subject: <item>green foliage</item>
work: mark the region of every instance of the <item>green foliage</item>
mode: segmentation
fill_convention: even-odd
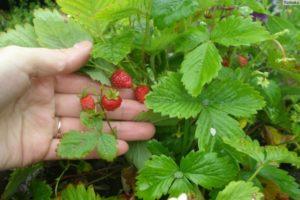
[[[294,199],[299,199],[300,197],[300,188],[299,184],[295,181],[295,178],[291,176],[285,171],[272,166],[266,166],[268,167],[264,167],[260,172],[259,175],[267,179],[272,181],[277,185],[278,185],[282,192],[287,193],[291,197]]]
[[[73,159],[86,157],[92,150],[94,150],[97,144],[97,134],[94,132],[86,133],[84,134],[80,132],[76,131],[70,131],[64,135],[58,147],[57,152],[60,157],[64,158]]]
[[[261,165],[265,165],[271,163],[289,163],[297,167],[298,169],[300,166],[300,157],[296,155],[298,154],[297,153],[289,151],[286,147],[280,146],[269,146],[261,147],[257,141],[252,141],[251,139],[247,138],[233,138],[229,139],[227,138],[223,138],[224,142],[229,145],[233,147],[238,151],[243,153],[251,157],[255,160]]]
[[[190,152],[187,156],[182,158],[179,166],[169,157],[163,155],[157,156],[153,156],[150,160],[146,162],[144,167],[141,169],[137,179],[137,194],[139,197],[147,200],[159,198],[163,195],[168,194],[175,196],[183,192],[190,193],[194,193],[193,188],[194,184],[202,186],[206,188],[219,187],[223,186],[235,177],[238,171],[237,167],[231,163],[229,159],[225,157],[218,157],[216,153],[212,153]]]
[[[300,166],[299,151],[300,116],[299,101],[299,44],[300,39],[299,24],[299,8],[277,6],[275,12],[268,1],[198,0],[102,0],[57,0],[61,11],[46,9],[35,10],[34,15],[28,13],[28,23],[0,35],[0,46],[15,45],[28,47],[67,48],[83,40],[93,41],[94,47],[90,60],[80,71],[100,83],[110,86],[110,77],[117,68],[125,69],[132,77],[135,85],[146,84],[152,88],[146,99],[148,111],[137,115],[136,121],[153,123],[156,127],[155,140],[130,142],[130,149],[126,156],[128,162],[138,168],[137,179],[135,170],[128,178],[122,173],[123,192],[133,191],[131,198],[138,198],[149,200],[178,196],[185,192],[192,199],[204,199],[203,194],[210,194],[212,199],[223,200],[230,199],[263,199],[261,192],[269,189],[263,184],[265,180],[277,186],[282,193],[287,193],[290,198],[299,199],[299,185],[291,175]],[[65,133],[58,148],[58,156],[70,159],[81,159],[93,152],[108,161],[115,161],[117,150],[116,129],[107,134],[102,131],[105,112],[98,110],[80,113],[81,122],[88,130],[84,132],[73,131]],[[97,191],[107,187],[107,183],[116,187],[116,175],[102,176],[102,162],[91,162],[87,170],[76,170],[88,174],[78,176],[80,180],[88,184],[97,182]],[[87,189],[82,185],[69,187],[61,193],[61,197],[76,199],[100,199],[91,187]],[[33,197],[43,193],[46,199],[52,194],[44,181],[33,182],[29,192]],[[30,172],[19,175],[20,180],[9,184],[6,193],[10,198]],[[107,171],[113,174],[128,163],[121,159],[110,164]],[[64,173],[75,164],[68,164],[57,181],[63,186],[70,180]],[[251,11],[267,14],[263,23]],[[241,55],[247,58],[247,65],[242,66],[239,60]],[[288,163],[284,167],[287,171],[280,169],[281,163]],[[90,173],[95,176],[95,180],[90,180]],[[59,184],[55,190],[62,188]],[[274,131],[269,130],[270,125]]]
[[[72,185],[68,185],[66,189],[62,191],[61,198],[62,199],[70,200],[68,199],[77,200],[83,200],[81,199],[90,200],[101,200],[101,197],[97,194],[95,192],[93,187],[91,186],[90,186],[86,189],[84,185],[82,184],[80,184],[76,186]]]
[[[221,58],[216,48],[212,42],[208,42],[201,45],[185,55],[185,58],[182,64],[181,72],[183,73],[182,82],[184,83],[185,87],[189,93],[193,96],[197,96],[201,93],[202,89],[205,84],[210,82],[214,77],[216,77],[218,72],[221,68]]]
[[[225,189],[218,193],[216,200],[234,200],[238,199],[243,200],[249,200],[253,199],[262,200],[263,198],[263,194],[259,192],[259,188],[252,185],[254,184],[250,182],[238,181],[233,181],[226,186]]]
[[[51,198],[52,190],[51,188],[46,182],[42,181],[34,180],[30,185],[30,189],[32,193],[33,197],[33,200],[42,200],[40,199],[46,200],[50,200]]]
[[[97,45],[95,45],[93,54],[95,58],[102,58],[116,65],[127,56],[128,52],[129,54],[131,50],[132,40],[132,34],[129,32],[124,32],[122,33],[116,37],[110,38],[105,41],[97,43]]]
[[[163,115],[167,115],[171,117],[185,118],[194,117],[200,112],[202,107],[199,103],[199,98],[195,98],[191,96],[186,92],[184,87],[181,81],[181,75],[177,73],[169,73],[168,76],[164,77],[158,84],[152,87],[153,91],[147,95],[146,103],[147,107],[154,110],[154,112],[159,112]]]
[[[76,23],[72,20],[66,21],[62,15],[56,11],[44,10],[36,10],[34,14],[35,18],[33,19],[36,35],[37,33],[39,43],[44,47],[53,48],[68,48],[79,42],[86,40],[92,40],[90,36]]]
[[[98,141],[97,148],[99,156],[103,159],[104,159],[108,161],[113,161],[117,155],[117,142],[114,135],[103,133],[99,136]]]
[[[211,38],[212,40],[225,46],[232,46],[249,45],[253,43],[256,43],[264,41],[268,39],[270,39],[270,35],[263,26],[260,25],[259,22],[254,22],[249,18],[243,19],[245,18],[232,16],[227,18],[226,18],[216,25],[212,32]]]
[[[9,199],[16,191],[22,182],[23,182],[30,176],[42,168],[42,165],[40,164],[35,164],[35,165],[28,167],[24,168],[20,168],[13,171],[10,175],[8,184],[6,186],[1,198],[5,199]]]
[[[5,33],[0,34],[0,47],[2,47],[14,44],[15,45],[25,47],[37,47],[40,45],[39,44],[36,39],[37,37],[35,33],[34,27],[28,24],[26,24],[23,26],[17,25],[14,30],[9,30]]]

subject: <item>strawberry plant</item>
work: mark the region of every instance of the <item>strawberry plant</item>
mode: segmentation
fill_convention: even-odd
[[[101,84],[95,94],[83,95],[82,102],[81,122],[88,130],[83,134],[75,130],[64,134],[57,152],[60,157],[71,159],[82,159],[95,149],[100,157],[108,161],[118,162],[116,144],[116,131],[112,127],[109,134],[102,131],[102,120],[106,118],[107,111],[113,110],[120,106],[122,100],[114,89],[107,91],[103,87],[122,88],[133,88],[138,101],[145,104],[149,110],[136,117],[136,121],[145,121],[154,123],[157,129],[155,139],[148,141],[131,143],[129,151],[126,155],[126,164],[122,163],[122,173],[123,187],[118,189],[124,194],[111,199],[121,199],[132,198],[149,200],[162,199],[180,199],[186,196],[190,199],[242,200],[263,199],[300,199],[299,177],[300,159],[300,93],[299,54],[300,40],[299,7],[277,5],[267,1],[203,0],[56,0],[60,10],[39,9],[34,12],[33,24],[19,25],[14,29],[0,35],[0,46],[15,45],[27,47],[68,48],[83,40],[93,41],[94,47],[90,60],[80,71]],[[91,186],[87,189],[81,184],[77,186],[71,185],[62,192],[61,197],[76,195],[78,200],[87,197],[91,199],[101,199]],[[43,187],[48,189],[43,182],[38,182]],[[128,165],[135,167],[131,170],[127,169]],[[119,195],[114,192],[108,195]]]

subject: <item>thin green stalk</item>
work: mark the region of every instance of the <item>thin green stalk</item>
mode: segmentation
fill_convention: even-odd
[[[252,181],[258,174],[264,166],[264,164],[260,165],[248,180],[248,182]]]
[[[58,186],[61,179],[65,173],[70,167],[70,163],[68,162],[67,166],[65,168],[58,178],[56,179],[55,192],[55,196],[57,197]]]

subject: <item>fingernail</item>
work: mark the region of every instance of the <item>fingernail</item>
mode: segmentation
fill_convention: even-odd
[[[83,41],[81,42],[80,42],[74,45],[74,48],[83,49],[91,48],[92,47],[92,43],[89,41]]]

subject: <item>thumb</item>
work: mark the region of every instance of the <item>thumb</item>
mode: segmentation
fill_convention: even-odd
[[[16,66],[30,76],[40,77],[53,75],[60,74],[65,74],[73,72],[77,70],[81,67],[88,61],[92,47],[92,43],[89,41],[85,41],[75,45],[71,48],[65,49],[57,49],[35,48],[27,48],[14,46],[8,47],[10,53],[15,57],[20,58],[16,62]]]

